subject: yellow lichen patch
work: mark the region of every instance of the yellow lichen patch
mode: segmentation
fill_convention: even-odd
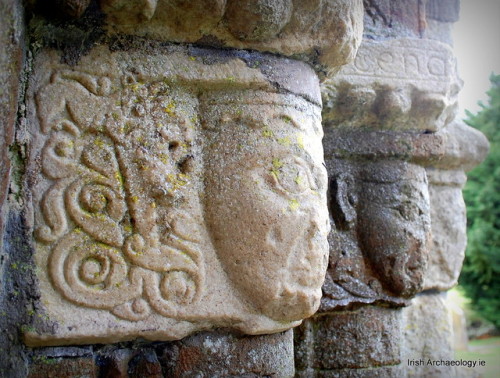
[[[196,57],[192,56],[191,56],[188,58],[192,61],[196,61]]]
[[[303,180],[301,176],[299,175],[297,175],[294,180],[295,183],[299,186],[301,186],[303,184]]]
[[[289,202],[288,207],[291,211],[295,211],[300,207],[300,203],[295,199],[291,199]]]
[[[133,124],[130,122],[126,122],[124,126],[120,129],[121,132],[125,134],[129,133],[129,131],[133,128]]]
[[[199,119],[197,115],[195,115],[191,117],[190,120],[191,123],[196,124],[199,122]]]
[[[116,171],[114,175],[115,179],[118,181],[120,186],[123,187],[124,183],[124,179],[122,175],[119,171]]]
[[[287,147],[291,145],[291,141],[289,137],[287,135],[286,137],[280,138],[277,139],[278,143]]]
[[[165,106],[164,110],[167,114],[172,116],[175,115],[175,106],[176,106],[174,101],[171,101],[170,103]]]
[[[177,173],[179,174],[168,174],[166,178],[167,178],[167,180],[171,185],[172,186],[170,190],[169,189],[170,192],[175,191],[183,187],[188,184],[189,184],[189,176],[185,174],[181,173]]]
[[[167,163],[168,165],[169,157],[168,153],[161,153],[157,155],[159,156],[158,157],[161,162],[166,165]]]
[[[273,158],[272,163],[272,167],[270,171],[273,176],[277,179],[279,178],[280,170],[283,167],[284,163],[278,158]]]
[[[132,196],[131,199],[133,203],[138,202],[138,198],[139,200],[138,196]]]
[[[273,167],[270,171],[272,176],[274,176],[275,179],[278,179],[279,177],[279,170]]]
[[[281,168],[285,165],[284,164],[279,158],[273,158],[272,163],[273,167],[277,169]]]
[[[139,83],[130,84],[130,86],[129,87],[133,90],[131,91],[137,92],[143,85],[142,83],[138,82]]]
[[[271,138],[275,135],[274,134],[268,127],[265,127],[262,132],[262,134],[264,137]]]
[[[177,176],[177,179],[180,186],[183,186],[187,184],[188,182],[189,176],[185,174],[181,173],[180,172]]]
[[[103,147],[105,143],[104,142],[101,138],[97,137],[99,138],[97,138],[94,140],[94,144],[99,147]]]
[[[296,143],[300,148],[304,149],[304,135],[301,133],[297,133],[296,136]]]

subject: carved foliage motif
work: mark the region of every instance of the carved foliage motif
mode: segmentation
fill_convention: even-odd
[[[166,317],[184,318],[183,308],[200,299],[204,276],[203,262],[199,247],[201,234],[190,210],[197,203],[189,196],[195,186],[193,172],[196,168],[193,143],[195,117],[193,102],[185,95],[177,93],[162,81],[143,82],[137,75],[129,74],[118,78],[100,77],[81,72],[61,70],[53,74],[48,85],[42,88],[36,95],[37,109],[41,130],[47,138],[41,151],[41,170],[46,183],[40,198],[35,236],[40,246],[45,245],[49,252],[47,271],[55,290],[72,303],[86,307],[108,310],[117,317],[131,321],[143,320],[154,312]],[[183,112],[178,111],[179,101],[183,102]]]

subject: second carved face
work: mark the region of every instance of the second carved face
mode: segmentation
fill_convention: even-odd
[[[387,162],[381,166],[386,172],[386,176],[394,176],[394,180],[374,179],[363,182],[359,195],[358,216],[358,236],[364,254],[370,261],[387,288],[395,294],[402,297],[411,297],[421,290],[427,261],[430,237],[430,214],[428,189],[424,168],[402,162]]]

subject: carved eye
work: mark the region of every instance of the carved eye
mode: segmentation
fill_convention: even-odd
[[[292,159],[287,159],[281,160],[276,158],[272,160],[272,167],[270,171],[272,181],[275,187],[286,194],[291,194],[295,195],[302,194],[310,190],[317,190],[316,186],[311,176],[311,172],[304,161],[298,158]]]

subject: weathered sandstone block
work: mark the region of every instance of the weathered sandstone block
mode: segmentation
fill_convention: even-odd
[[[329,175],[329,202],[332,230],[329,236],[330,252],[328,271],[323,289],[321,311],[330,311],[365,304],[385,304],[401,306],[410,298],[422,290],[431,238],[430,208],[427,177],[424,168],[414,163],[439,154],[442,149],[442,138],[432,135],[418,135],[406,133],[373,132],[327,128],[325,136],[326,164]]]
[[[457,107],[457,95],[461,87],[461,82],[457,75],[455,58],[450,47],[440,42],[420,39],[394,39],[381,41],[364,40],[354,61],[342,68],[334,78],[326,81],[323,87],[324,107],[324,122],[331,123],[333,127],[367,128],[391,130],[424,131],[437,131],[453,120]]]
[[[171,377],[259,377],[270,376],[280,378],[294,377],[293,340],[293,331],[289,330],[285,332],[269,335],[262,335],[249,337],[233,335],[225,331],[205,332],[191,336],[179,341],[171,342],[159,358],[165,367],[165,375]]]
[[[24,27],[22,23],[22,8],[19,2],[15,1],[0,3],[0,44],[1,48],[0,57],[0,83],[2,83],[0,91],[0,119],[1,123],[0,132],[0,141],[3,145],[0,149],[0,236],[3,232],[5,212],[4,205],[9,189],[11,163],[9,153],[9,148],[14,140],[14,130],[18,108],[18,97],[20,85],[20,76],[23,60],[23,48],[22,43],[24,35]],[[10,192],[17,192],[20,190],[13,185]],[[18,154],[22,151],[16,151]]]
[[[465,204],[462,197],[462,188],[466,181],[465,173],[480,163],[486,157],[488,150],[488,142],[482,133],[456,120],[440,132],[445,140],[445,152],[441,159],[426,169],[429,180],[429,191],[431,203],[432,246],[429,256],[429,265],[425,277],[424,290],[430,289],[447,290],[456,285],[461,269],[466,246],[466,221]]]
[[[365,306],[355,311],[345,311],[335,312],[305,320],[300,326],[295,329],[296,372],[312,370],[324,372],[326,377],[329,371],[334,377],[336,372],[342,372],[342,369],[356,369],[396,365],[400,362],[401,327],[400,316],[401,309],[393,309],[370,306]]]
[[[288,329],[315,312],[319,305],[328,252],[326,236],[329,229],[326,201],[326,172],[323,165],[318,82],[315,73],[303,63],[242,52],[217,53],[211,50],[164,47],[146,55],[140,51],[110,51],[105,47],[97,47],[74,67],[62,64],[56,51],[45,51],[37,59],[29,93],[31,143],[29,170],[34,213],[33,228],[35,258],[41,296],[39,312],[47,319],[26,337],[31,345],[120,341],[140,337],[158,340],[179,339],[194,331],[219,327],[231,327],[250,334],[270,333]],[[304,80],[299,89],[293,79],[298,75]],[[271,66],[280,73],[268,74]]]
[[[402,309],[403,317],[403,330],[404,334],[402,352],[402,363],[408,376],[412,377],[425,376],[440,377],[455,376],[456,367],[439,366],[427,365],[428,360],[434,361],[445,360],[453,360],[454,356],[452,348],[452,330],[450,318],[444,299],[443,294],[432,294],[428,295],[421,295],[413,299],[411,306]],[[422,359],[425,363],[417,366],[407,361],[419,361]]]
[[[361,0],[227,0],[193,0],[189,1],[171,0],[158,1],[154,0],[99,0],[100,6],[106,17],[106,28],[109,35],[125,34],[145,37],[158,40],[226,48],[248,49],[273,53],[296,58],[309,62],[322,74],[336,71],[338,67],[352,60],[361,41],[363,13],[363,4]],[[81,8],[88,6],[88,1],[78,1],[78,8],[72,4],[75,0],[59,0],[59,7],[66,15],[78,17],[83,13]]]

